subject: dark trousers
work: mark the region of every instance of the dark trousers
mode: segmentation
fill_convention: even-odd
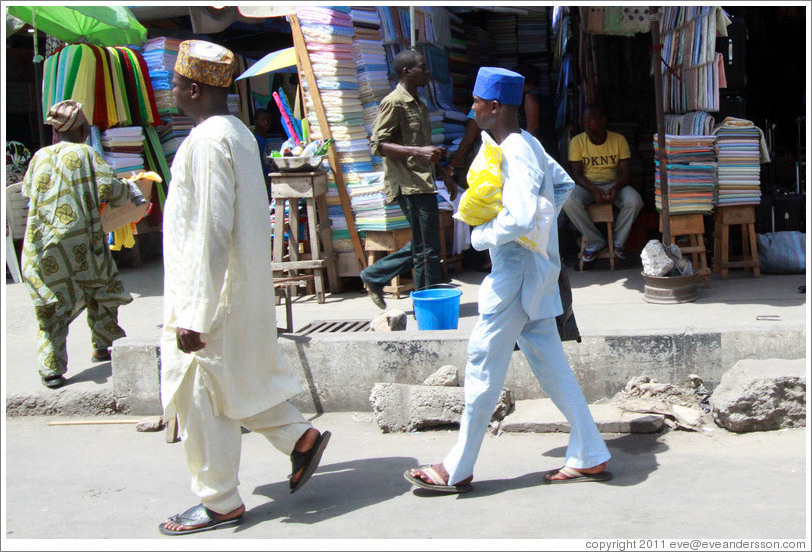
[[[406,195],[400,194],[397,200],[411,228],[412,240],[399,250],[380,259],[362,271],[361,276],[364,281],[380,285],[388,285],[393,278],[414,268],[414,290],[420,290],[443,282],[440,264],[440,248],[439,215],[436,194],[420,194]]]

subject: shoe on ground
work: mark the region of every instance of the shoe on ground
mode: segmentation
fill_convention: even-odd
[[[61,387],[66,383],[66,379],[61,375],[54,376],[41,376],[42,381],[43,385],[51,389],[57,389]]]
[[[372,282],[368,282],[362,279],[367,289],[368,295],[375,305],[382,310],[386,309],[386,303],[384,297],[383,286]]]
[[[594,260],[595,260],[600,252],[603,248],[602,249],[594,250],[595,251],[588,250],[584,250],[584,252],[582,256],[582,260],[585,262],[590,262]]]
[[[104,348],[102,349],[97,349],[93,351],[91,360],[94,362],[102,362],[111,360],[111,354],[109,348]]]
[[[620,260],[624,260],[626,259],[625,252],[625,247],[623,246],[614,245],[614,254],[616,258]]]

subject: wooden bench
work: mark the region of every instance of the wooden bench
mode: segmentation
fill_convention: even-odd
[[[609,258],[611,271],[615,268],[614,240],[613,229],[614,217],[613,206],[607,203],[605,204],[591,204],[586,207],[590,220],[595,223],[606,223],[607,229],[607,241],[608,247],[598,252],[595,258]],[[579,258],[579,270],[583,271],[584,262],[583,257],[586,246],[586,238],[582,236]]]
[[[697,275],[703,279],[705,288],[709,288],[709,283],[711,271],[707,263],[707,254],[704,239],[704,219],[702,214],[678,214],[669,216],[671,240],[671,244],[677,244],[678,237],[687,237],[689,245],[679,245],[681,253],[685,256],[690,253],[692,257],[692,264]],[[660,215],[660,231],[663,232],[663,219]]]
[[[752,270],[755,277],[760,277],[760,263],[758,258],[757,243],[755,228],[755,205],[728,205],[726,206],[717,206],[714,215],[714,246],[713,269],[714,273],[721,273],[722,279],[728,279],[730,268],[742,268],[747,271]],[[742,248],[742,256],[732,261],[730,254],[730,243],[729,239],[730,227],[738,224],[741,228]]]
[[[368,266],[372,265],[379,256],[384,256],[399,250],[411,240],[411,229],[407,227],[399,229],[391,230],[376,231],[370,230],[366,231],[366,237],[364,247],[368,255]],[[384,286],[383,290],[393,294],[397,300],[401,295],[415,289],[413,279],[398,275],[391,282],[389,286]]]

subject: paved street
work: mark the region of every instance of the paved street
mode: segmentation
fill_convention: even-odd
[[[719,429],[709,433],[670,432],[659,435],[605,435],[613,457],[609,467],[615,476],[611,482],[550,486],[542,484],[543,471],[561,466],[567,438],[565,434],[507,434],[486,437],[475,475],[473,493],[457,496],[429,496],[424,490],[413,491],[400,474],[407,468],[441,459],[455,441],[457,432],[447,430],[384,435],[366,413],[327,413],[313,423],[334,433],[317,474],[298,494],[289,494],[286,478],[290,461],[257,434],[245,434],[240,479],[247,514],[241,527],[176,538],[160,536],[156,525],[166,517],[194,505],[181,444],[166,444],[163,433],[138,433],[132,425],[47,426],[48,416],[6,420],[6,545],[14,547],[26,544],[16,539],[162,539],[155,547],[162,550],[192,539],[407,539],[772,538],[804,538],[807,534],[808,431],[802,429],[734,435]],[[306,548],[321,549],[354,545],[320,540]],[[261,547],[289,549],[297,547],[292,541]],[[154,546],[140,541],[130,545],[140,549]],[[58,543],[47,541],[46,548],[59,549]]]

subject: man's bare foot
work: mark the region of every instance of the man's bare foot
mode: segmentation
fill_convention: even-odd
[[[188,511],[168,519],[161,525],[166,531],[180,534],[193,531],[199,529],[212,525],[211,521],[199,524],[183,525],[172,518],[181,519]],[[205,510],[214,523],[220,523],[231,520],[235,520],[243,515],[245,511],[244,505],[226,514],[219,514],[208,509]],[[199,507],[204,508],[201,504]]]
[[[312,449],[315,445],[320,435],[320,432],[314,428],[309,428],[299,439],[294,447],[294,452],[306,452]],[[303,467],[290,477],[290,481],[294,484],[298,482],[304,471],[305,467]]]
[[[417,468],[409,470],[412,477],[420,479],[427,483],[435,485],[440,484],[440,481],[428,474],[423,469]],[[431,467],[442,480],[441,482],[444,485],[448,485],[449,474],[442,463],[438,463],[431,466]],[[466,485],[471,483],[473,479],[473,475],[455,484],[456,485]]]
[[[593,476],[597,474],[601,474],[605,472],[606,466],[606,461],[596,466],[589,468],[580,469],[565,467],[547,473],[544,477],[549,482],[571,480],[583,478],[586,480],[596,480],[588,476]]]

